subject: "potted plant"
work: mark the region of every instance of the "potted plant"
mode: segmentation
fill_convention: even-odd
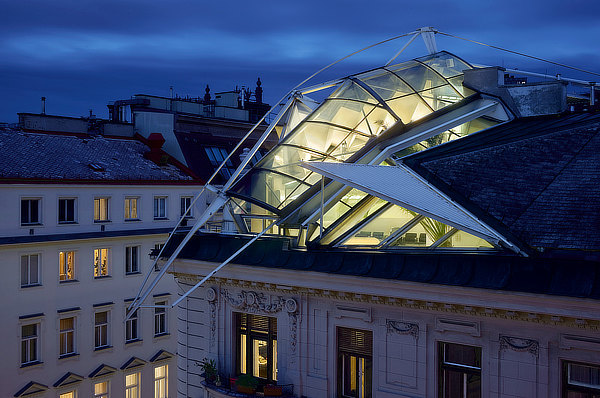
[[[283,394],[283,388],[282,386],[272,385],[273,384],[268,384],[263,387],[264,396],[282,396]]]
[[[208,384],[215,384],[218,377],[217,368],[215,360],[211,359],[204,358],[199,365],[203,371],[203,375],[205,379]]]
[[[255,377],[245,374],[243,374],[237,377],[236,384],[236,390],[241,393],[250,394],[254,394],[259,383]]]

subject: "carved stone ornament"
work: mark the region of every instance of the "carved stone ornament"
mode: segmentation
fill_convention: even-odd
[[[508,349],[519,352],[528,352],[537,357],[539,350],[539,344],[537,340],[519,338],[501,335],[499,339],[500,345],[500,351]]]
[[[216,300],[217,296],[216,290],[213,288],[209,288],[206,290],[206,294],[205,296],[207,301],[212,302]]]
[[[285,308],[288,313],[295,313],[297,310],[298,306],[296,300],[295,300],[291,298],[289,299],[287,299],[285,304]]]
[[[406,322],[399,321],[387,320],[386,322],[387,330],[387,334],[394,333],[401,335],[410,335],[414,337],[414,338],[418,340],[419,334],[419,328],[418,324]]]

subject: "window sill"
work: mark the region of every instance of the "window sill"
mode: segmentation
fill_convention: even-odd
[[[111,278],[111,275],[102,275],[100,276],[95,276],[94,278],[95,280],[102,279]]]
[[[154,337],[155,339],[159,339],[171,336],[169,332],[165,332],[163,333],[155,334]]]
[[[143,274],[139,271],[134,271],[136,272],[126,272],[125,276],[135,276]]]
[[[41,361],[32,361],[34,362],[30,362],[23,364],[21,364],[20,368],[27,368],[39,365],[41,365],[44,363]]]
[[[69,353],[67,354],[59,355],[59,360],[66,359],[74,357],[79,356],[79,353]]]
[[[133,219],[124,219],[124,222],[137,222],[142,221],[141,219],[137,218]]]
[[[43,285],[39,283],[35,283],[37,284],[21,285],[22,290],[23,289],[32,288],[36,287],[40,287]]]
[[[155,217],[154,220],[157,221],[167,221],[170,219],[166,217]]]
[[[80,282],[76,279],[66,279],[68,280],[63,280],[59,281],[59,284],[66,284]]]
[[[113,346],[109,345],[105,345],[107,346],[96,347],[94,350],[94,352],[98,352],[106,350],[113,348]]]
[[[78,224],[78,222],[74,221],[60,221],[59,220],[58,225],[71,225]]]
[[[21,223],[20,225],[23,227],[28,227],[43,226],[43,224],[38,222],[34,223]]]
[[[109,223],[112,221],[110,220],[94,220],[94,223],[98,224]]]
[[[137,343],[141,343],[143,340],[139,338],[131,340],[129,340],[125,342],[126,347],[127,345],[131,345]]]

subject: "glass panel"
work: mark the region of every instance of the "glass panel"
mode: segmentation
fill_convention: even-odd
[[[401,118],[402,122],[406,124],[419,119],[431,113],[431,110],[417,94],[411,95],[388,101],[388,104],[393,111]]]
[[[277,340],[273,340],[273,373],[272,377],[275,382],[277,379],[278,368],[277,361]]]
[[[267,348],[267,341],[255,339],[253,342],[253,376],[263,378],[267,378],[268,375],[267,370],[267,359],[268,355]]]
[[[600,367],[569,363],[568,366],[568,380],[569,384],[587,387],[592,388],[600,388]]]
[[[29,264],[30,277],[29,282],[31,284],[36,284],[39,282],[38,275],[38,255],[30,255],[29,258],[30,263]]]
[[[246,366],[247,362],[247,358],[246,354],[247,350],[246,341],[246,335],[242,334],[240,336],[240,373],[245,374],[247,373]]]
[[[447,53],[438,53],[417,59],[427,65],[443,76],[447,78],[462,74],[465,69],[473,69],[463,61]]]
[[[336,147],[350,134],[349,130],[342,129],[324,124],[307,122],[302,125],[298,131],[299,133],[294,135],[286,144],[292,144],[307,148],[310,148],[323,153],[329,153]],[[352,126],[353,128],[358,122],[358,121]]]
[[[345,127],[352,129],[357,126],[362,119],[375,107],[375,106],[366,104],[360,102],[329,99],[322,105],[309,117],[308,121],[322,121]],[[303,134],[300,129],[293,137],[298,137],[299,134]]]
[[[470,398],[477,398],[481,397],[481,376],[478,374],[468,374],[463,372],[445,369],[443,371],[443,384],[442,397],[445,398],[463,397]]]
[[[329,210],[325,213],[323,219],[325,228],[329,227],[330,225],[347,212],[350,208],[354,206],[361,200],[365,198],[367,194],[354,188],[346,194]]]
[[[396,74],[410,85],[415,91],[420,91],[445,84],[447,82],[435,72],[421,64],[420,64],[413,61],[408,63],[402,64],[395,67],[387,68]]]
[[[352,133],[345,138],[330,154],[332,156],[339,160],[343,161],[349,158],[356,152],[362,148],[367,142],[370,138],[360,134],[356,133]]]
[[[350,80],[346,80],[335,92],[331,94],[329,98],[348,99],[353,99],[373,103],[379,102],[374,98],[365,90],[357,84]]]
[[[464,86],[463,85],[464,77],[465,76],[461,75],[448,79],[449,83],[451,83],[453,87],[459,91],[464,97],[468,97],[476,92]]]
[[[481,238],[475,236],[463,231],[459,230],[439,246],[442,247],[447,247],[470,248],[476,248],[480,247],[485,248],[493,248],[494,246],[485,240]]]
[[[379,244],[397,230],[414,218],[416,214],[405,209],[395,205],[383,212],[365,226],[358,232],[343,243],[345,245],[375,246]]]
[[[380,69],[355,76],[370,86],[383,100],[387,100],[401,96],[414,93],[414,92],[407,84],[392,73],[381,69]]]
[[[428,218],[421,219],[421,221],[393,243],[392,246],[428,247],[444,235],[450,231],[451,227],[448,226],[438,221]]]
[[[434,111],[441,109],[446,106],[459,101],[462,99],[454,90],[450,85],[446,85],[439,87],[419,93],[422,97]]]
[[[376,107],[368,114],[368,116],[354,129],[366,135],[372,135],[377,136],[388,128],[396,123],[395,117],[394,119],[389,112],[382,108]]]
[[[476,368],[481,368],[481,347],[468,346],[459,344],[450,344],[444,343],[444,363],[446,364],[461,365]]]

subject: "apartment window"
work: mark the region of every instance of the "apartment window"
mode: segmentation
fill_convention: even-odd
[[[108,398],[109,396],[109,381],[103,381],[105,382],[94,383],[94,398]]]
[[[350,397],[363,398],[372,397],[372,348],[373,340],[371,331],[337,327],[338,373],[338,397]]]
[[[125,376],[125,385],[126,391],[125,398],[140,398],[141,394],[140,393],[140,385],[141,373],[137,372]]]
[[[439,381],[439,397],[444,398],[460,397],[469,398],[477,398],[481,397],[481,348],[477,347],[458,344],[438,342]]]
[[[126,325],[126,342],[130,342],[135,341],[139,339],[138,321],[139,321],[138,315],[138,311],[136,310],[126,322],[125,327]]]
[[[163,335],[167,333],[167,317],[166,308],[158,307],[154,309],[154,335],[157,336]],[[166,306],[167,302],[165,301],[155,302],[155,305],[160,306]]]
[[[154,219],[163,219],[167,218],[167,214],[166,207],[167,197],[163,196],[155,196],[154,199]]]
[[[569,362],[563,362],[563,391],[562,396],[565,398],[595,398],[600,396],[600,365],[596,364],[597,365]]]
[[[62,393],[59,394],[59,398],[75,398],[77,397],[76,392],[76,390],[72,390],[70,391],[69,391]]]
[[[98,222],[109,221],[109,198],[105,197],[100,198],[94,198],[94,222]]]
[[[138,214],[138,198],[136,197],[127,197],[129,198],[125,198],[125,207],[124,211],[125,217],[124,215],[125,220],[137,220],[139,219]]]
[[[107,248],[100,248],[98,249],[94,249],[94,277],[101,277],[109,275],[108,267],[108,263],[109,249]]]
[[[163,366],[158,366],[154,368],[154,398],[168,398],[168,365],[161,365]]]
[[[127,246],[125,252],[125,270],[127,274],[139,273],[139,260],[140,246]]]
[[[277,322],[276,318],[235,312],[237,337],[237,372],[240,374],[248,374],[271,382],[277,380]]]
[[[59,352],[60,356],[64,356],[71,355],[75,353],[75,317],[69,317],[67,318],[63,318],[59,320],[60,325],[59,340]]]
[[[109,319],[109,315],[108,311],[101,311],[94,314],[95,321],[94,319],[95,344],[94,346],[96,350],[97,349],[104,348],[109,346],[108,337]]]
[[[59,251],[59,279],[62,283],[62,281],[67,281],[74,280],[75,276],[74,275],[74,265],[75,251]]]
[[[38,323],[21,326],[21,365],[25,365],[33,363],[39,362],[39,346],[38,342],[40,325]]]
[[[180,199],[180,215],[183,216],[185,215],[186,218],[190,218],[193,217],[192,209],[191,207],[191,203],[193,198],[188,196],[182,196]]]
[[[38,285],[40,284],[39,269],[40,256],[37,254],[32,254],[28,255],[21,255],[21,287],[24,287]]]
[[[58,223],[76,223],[75,214],[75,204],[76,200],[73,198],[60,198],[58,204]]]
[[[30,225],[41,224],[41,220],[40,207],[41,199],[21,199],[21,225]]]

